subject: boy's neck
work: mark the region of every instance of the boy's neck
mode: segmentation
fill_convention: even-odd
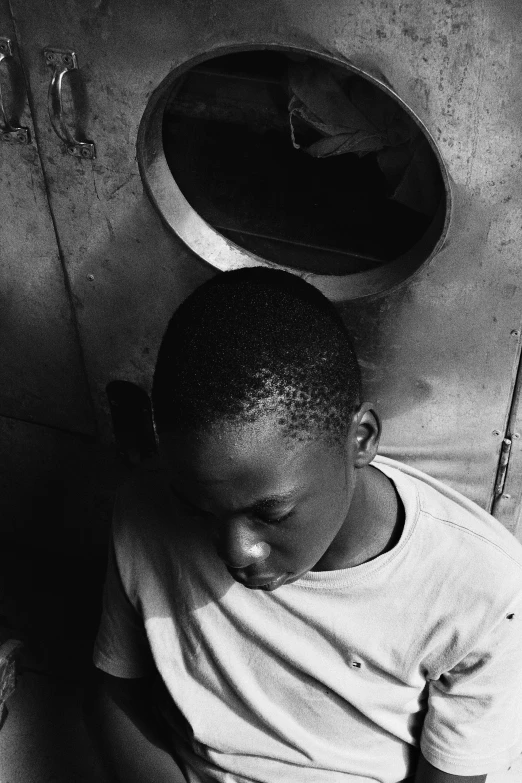
[[[403,504],[392,481],[379,470],[370,465],[359,470],[356,487],[348,515],[339,533],[329,549],[312,570],[317,571],[336,570],[357,566],[374,559],[390,550],[398,543],[404,527],[405,515]]]

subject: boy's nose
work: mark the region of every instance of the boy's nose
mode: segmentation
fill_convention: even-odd
[[[248,520],[234,520],[223,525],[218,542],[218,551],[220,556],[229,567],[240,569],[264,561],[270,554],[270,545],[261,539]]]

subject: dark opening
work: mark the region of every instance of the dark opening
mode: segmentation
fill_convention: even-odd
[[[217,57],[192,68],[177,80],[166,107],[163,124],[164,152],[174,179],[191,206],[223,236],[268,261],[320,274],[344,275],[376,268],[401,257],[421,240],[444,204],[445,192],[439,163],[424,133],[401,104],[374,83],[348,70],[315,57],[270,51],[251,51]]]
[[[108,383],[106,390],[110,408],[115,439],[120,456],[128,464],[133,465],[147,459],[156,453],[156,445],[151,404],[150,400],[146,392],[131,381],[116,380]]]

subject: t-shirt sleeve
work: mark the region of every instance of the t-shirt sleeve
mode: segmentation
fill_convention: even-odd
[[[489,773],[506,769],[522,751],[522,599],[518,598],[503,614],[500,620],[477,641],[473,649],[455,666],[429,685],[428,709],[421,737],[421,750],[426,759],[434,766],[447,773],[466,776]]]
[[[95,666],[113,676],[124,678],[136,678],[146,676],[154,672],[154,665],[143,622],[139,613],[133,605],[125,592],[115,553],[114,541],[111,541],[103,599],[103,607],[101,620],[94,648],[93,659]]]

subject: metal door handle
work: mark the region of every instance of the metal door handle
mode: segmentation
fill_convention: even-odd
[[[0,82],[0,140],[6,142],[25,144],[30,143],[30,134],[28,128],[12,125],[8,118],[5,108],[1,85]],[[4,37],[0,37],[0,65],[6,60],[13,55],[12,44],[11,39]]]
[[[94,142],[77,140],[67,126],[64,119],[62,96],[62,84],[64,75],[68,72],[78,68],[77,60],[75,52],[50,48],[45,48],[44,54],[47,65],[54,69],[48,92],[48,108],[50,120],[54,131],[64,144],[68,154],[86,159],[94,159],[96,155]]]

